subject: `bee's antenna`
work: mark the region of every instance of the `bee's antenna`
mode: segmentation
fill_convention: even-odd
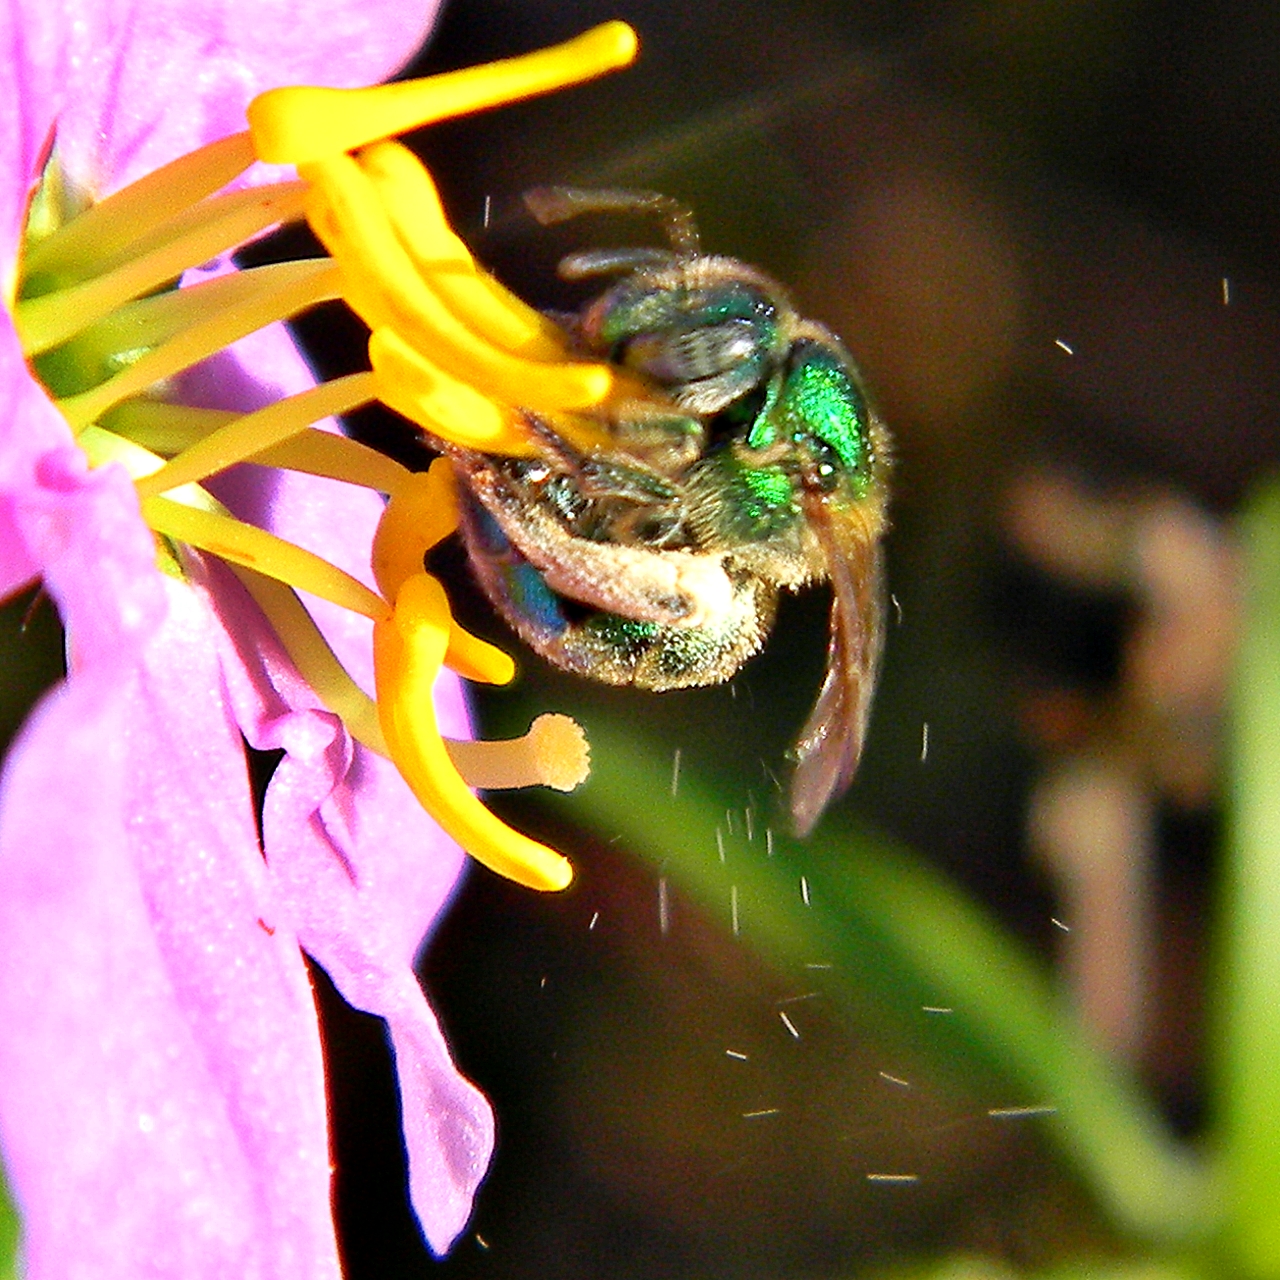
[[[656,192],[625,189],[588,189],[562,186],[532,188],[524,193],[525,204],[541,225],[552,225],[584,214],[607,212],[655,215],[661,218],[665,232],[674,252],[680,256],[697,257],[701,252],[700,239],[692,210],[674,199]]]

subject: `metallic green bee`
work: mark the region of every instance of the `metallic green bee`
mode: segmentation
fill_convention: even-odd
[[[499,458],[450,447],[464,495],[463,534],[478,581],[499,612],[530,646],[557,666],[602,681],[660,690],[723,682],[760,649],[772,627],[779,591],[829,580],[833,590],[827,672],[817,703],[796,745],[791,807],[794,827],[803,836],[852,777],[861,753],[882,643],[882,535],[885,523],[888,434],[864,395],[856,368],[839,341],[820,325],[800,318],[776,282],[734,259],[702,255],[691,213],[670,199],[653,193],[549,188],[529,192],[525,201],[544,225],[590,212],[645,212],[662,218],[671,247],[587,251],[567,257],[559,267],[565,279],[619,278],[574,315],[559,317],[582,354],[613,361],[641,376],[657,394],[628,405],[606,422],[610,447],[577,451],[547,423],[526,415],[541,452],[533,459]]]

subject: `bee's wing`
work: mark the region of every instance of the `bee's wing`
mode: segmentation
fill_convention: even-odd
[[[833,593],[825,679],[814,708],[793,750],[797,761],[791,788],[791,815],[795,833],[803,837],[812,830],[827,805],[848,787],[855,773],[863,747],[883,644],[883,559],[878,536],[869,532],[847,530],[840,537],[830,512],[814,510],[812,524],[824,545]]]

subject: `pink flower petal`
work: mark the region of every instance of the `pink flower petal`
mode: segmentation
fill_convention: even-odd
[[[315,696],[294,673],[270,632],[256,636],[250,601],[237,606],[232,585],[218,584],[217,598],[231,636],[242,646],[236,659],[224,661],[240,728],[256,748],[286,750],[269,787],[263,817],[264,844],[284,916],[307,952],[323,966],[349,1004],[388,1020],[400,1086],[412,1201],[429,1245],[443,1254],[467,1223],[476,1189],[487,1170],[494,1142],[493,1116],[484,1096],[459,1074],[411,967],[431,925],[449,899],[466,859],[419,807],[393,765],[349,741],[335,717],[314,709]],[[442,682],[437,691],[438,712],[445,724],[466,724],[458,681]],[[210,576],[215,583],[225,572],[211,565]]]
[[[493,1116],[483,1095],[457,1073],[442,1035],[411,968],[423,935],[450,896],[458,871],[448,854],[452,848],[429,823],[415,823],[400,799],[405,783],[388,763],[358,748],[353,771],[362,803],[356,808],[338,791],[308,820],[312,800],[294,778],[283,777],[268,799],[263,828],[281,898],[290,903],[302,945],[323,966],[349,1004],[388,1020],[399,1080],[412,1201],[429,1243],[437,1253],[444,1253],[467,1223],[474,1194],[489,1165],[494,1139]]]
[[[400,1083],[412,1200],[429,1245],[442,1254],[466,1225],[476,1188],[487,1169],[493,1146],[493,1116],[483,1096],[458,1073],[411,967],[425,936],[450,896],[466,858],[420,808],[394,766],[351,743],[337,719],[320,709],[252,605],[215,565],[208,576],[237,653],[223,660],[239,725],[254,747],[287,752],[268,788],[264,817],[266,855],[304,949],[325,968],[348,1003],[388,1020]],[[216,480],[212,488],[237,515],[315,552],[371,586],[370,554],[373,535],[384,508],[381,496],[340,482],[245,465]],[[185,403],[249,411],[312,385],[313,377],[283,326],[273,324],[182,376],[179,396]],[[367,692],[373,690],[371,622],[318,599],[305,601],[342,663]],[[436,689],[443,732],[456,737],[471,736],[460,681],[446,674]],[[222,274],[230,265],[222,261],[197,274]],[[317,426],[337,431],[332,419]]]
[[[236,585],[219,592],[221,620],[236,631],[237,651],[202,593],[160,578],[128,478],[110,468],[89,475],[61,417],[31,379],[7,316],[0,331],[0,382],[10,409],[0,427],[0,592],[42,573],[68,627],[72,677],[39,707],[10,754],[0,786],[0,1025],[21,1032],[0,1038],[0,1132],[26,1222],[30,1275],[336,1276],[322,1073],[314,1008],[297,944],[302,940],[353,1003],[389,1018],[401,1078],[414,1201],[431,1246],[443,1251],[464,1225],[493,1145],[493,1120],[485,1099],[457,1073],[410,966],[421,939],[450,894],[464,859],[423,814],[391,765],[352,746],[340,724],[317,705]],[[10,55],[0,70],[0,98],[13,125],[0,139],[0,274],[11,275],[28,192],[57,119],[61,162],[75,183],[104,195],[186,150],[242,126],[244,104],[277,82],[362,83],[380,80],[415,47],[432,14],[402,4],[288,0],[244,6],[225,0],[63,0],[41,5],[0,0],[0,34]],[[363,574],[379,499],[336,484],[259,475],[258,503],[267,520]],[[282,331],[271,330],[223,361],[217,403],[251,407],[311,381]],[[258,851],[237,720],[254,743],[287,751],[267,799],[267,862]],[[322,620],[343,657],[357,665],[368,650],[367,623],[329,615]],[[440,689],[443,717],[461,734],[466,713],[456,681]]]
[[[256,748],[287,750],[268,789],[264,818],[266,854],[304,948],[323,966],[349,1004],[388,1020],[399,1079],[412,1200],[430,1246],[442,1254],[466,1225],[476,1187],[487,1169],[493,1146],[493,1116],[483,1096],[459,1075],[411,967],[425,935],[450,895],[465,860],[460,851],[423,812],[393,766],[360,747],[350,748],[336,721],[312,710],[315,696],[300,682],[269,633],[254,638],[253,616],[236,609],[234,589],[222,585],[216,596],[242,651],[226,664],[241,729]],[[377,495],[333,481],[245,466],[219,483],[218,492],[238,513],[311,550],[370,584],[370,541],[384,505]],[[265,371],[273,399],[308,385],[308,375],[286,334],[277,326],[253,336],[186,377],[183,395],[195,403],[257,407],[261,384],[243,385],[243,368]],[[348,670],[369,690],[372,686],[370,621],[321,601],[307,602]],[[448,674],[436,685],[437,711],[445,734],[462,737],[470,732],[459,680]]]
[[[105,195],[201,144],[243,129],[246,103],[263,89],[277,84],[306,83],[346,86],[375,83],[389,76],[418,48],[434,20],[436,5],[428,0],[379,0],[357,5],[348,0],[275,0],[250,4],[235,0],[33,0],[21,10],[20,23],[24,45],[28,101],[51,103],[58,118],[59,144],[67,171],[96,195]]]
[[[133,567],[121,584],[104,577],[99,538],[128,529],[115,517],[131,505],[137,513],[128,479],[114,470],[80,473],[46,463],[46,511],[37,514],[28,542],[40,546],[47,582],[76,641],[73,677],[45,700],[10,754],[0,792],[0,1026],[22,1029],[0,1039],[0,1127],[25,1222],[30,1276],[338,1275],[330,1208],[324,1092],[316,1016],[296,941],[267,933],[275,897],[259,853],[241,746],[223,703],[211,617],[194,592],[129,562],[154,548],[134,514],[135,543],[112,548],[106,569]]]

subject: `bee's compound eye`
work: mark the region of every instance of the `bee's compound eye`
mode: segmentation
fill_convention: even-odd
[[[858,490],[870,483],[873,463],[867,404],[846,357],[836,347],[807,339],[794,344],[775,416],[786,429],[800,462],[806,488],[830,493],[844,478]]]
[[[749,360],[757,353],[759,338],[756,325],[745,319],[731,319],[721,323],[637,334],[626,341],[622,356],[623,363],[665,384],[674,386],[697,382],[726,373]]]

